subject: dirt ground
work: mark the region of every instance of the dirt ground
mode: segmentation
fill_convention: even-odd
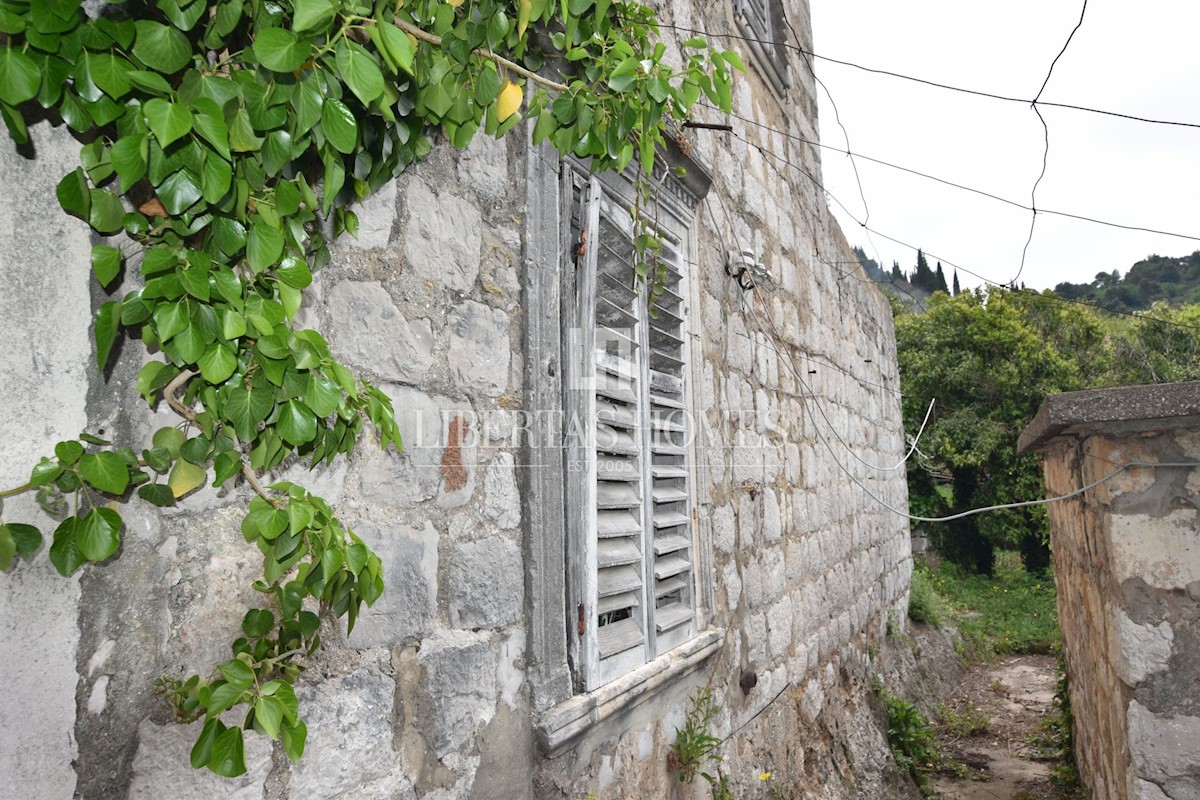
[[[1049,778],[1055,754],[1036,744],[1042,731],[1041,721],[1051,712],[1056,685],[1055,657],[1043,655],[1009,656],[993,664],[980,664],[972,666],[958,688],[947,698],[938,729],[938,746],[944,755],[942,771],[930,779],[930,786],[942,800],[1057,800],[1060,796]]]

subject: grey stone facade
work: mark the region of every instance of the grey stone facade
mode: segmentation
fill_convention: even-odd
[[[907,524],[866,493],[903,509],[907,500],[903,471],[874,469],[904,456],[894,338],[888,305],[860,272],[819,191],[818,151],[768,128],[816,140],[814,77],[794,58],[795,84],[782,99],[762,80],[748,52],[749,72],[735,83],[734,112],[767,128],[734,120],[737,136],[702,131],[686,136],[692,158],[713,177],[693,220],[691,331],[702,359],[693,365],[698,439],[695,549],[702,624],[697,638],[606,687],[582,694],[567,653],[574,618],[565,605],[564,469],[549,412],[561,411],[561,222],[557,160],[517,131],[504,142],[480,141],[461,154],[445,145],[366,203],[359,239],[342,242],[308,294],[301,322],[324,332],[337,355],[375,380],[393,398],[405,443],[403,453],[361,447],[351,460],[311,474],[293,466],[287,475],[335,503],[340,514],[384,559],[387,591],[348,637],[336,629],[297,689],[310,730],[307,755],[297,767],[251,734],[245,776],[228,782],[189,769],[186,755],[195,732],[174,725],[150,688],[154,676],[210,669],[234,635],[257,561],[237,530],[245,486],[227,495],[203,489],[169,514],[130,512],[122,557],[65,582],[41,559],[0,578],[0,686],[0,773],[11,791],[48,800],[119,798],[571,798],[670,797],[680,790],[665,758],[696,687],[712,686],[721,709],[715,724],[735,787],[758,788],[764,771],[786,797],[878,798],[903,796],[870,700],[871,659],[891,618],[903,625],[911,564]],[[85,429],[119,440],[141,442],[167,417],[148,414],[134,390],[139,348],[125,347],[106,382],[95,374],[84,330],[101,291],[89,288],[88,233],[57,210],[52,189],[77,149],[62,129],[35,128],[37,161],[0,144],[0,175],[19,176],[0,200],[0,274],[7,280],[0,361],[5,486],[17,485],[52,442]],[[729,252],[743,249],[767,266],[777,286],[744,293],[724,271]],[[666,21],[684,27],[734,30],[731,10],[681,2],[665,10]],[[788,14],[809,47],[808,5],[796,0]],[[7,504],[5,516],[35,515],[32,503]],[[738,680],[750,670],[758,685],[744,695]]]

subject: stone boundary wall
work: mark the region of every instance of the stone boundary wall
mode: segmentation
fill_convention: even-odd
[[[1137,466],[1123,472],[1077,498],[1049,506],[1059,609],[1075,725],[1076,754],[1082,777],[1097,800],[1186,800],[1200,794],[1200,467]],[[1123,464],[1200,464],[1200,382],[1069,393],[1048,398],[1021,440],[1022,450],[1041,449],[1048,496],[1066,494],[1101,479]]]

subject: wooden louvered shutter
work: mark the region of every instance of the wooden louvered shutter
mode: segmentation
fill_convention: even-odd
[[[649,362],[648,405],[651,436],[649,480],[653,555],[653,614],[656,654],[664,653],[694,635],[695,603],[693,543],[690,502],[688,457],[691,433],[686,390],[685,294],[681,269],[682,260],[677,246],[666,241],[661,256],[667,268],[665,289],[653,305],[655,313],[647,315]]]
[[[590,179],[587,202],[575,203],[574,240],[585,242],[583,258],[577,258],[577,306],[581,391],[576,392],[581,414],[579,453],[584,463],[576,474],[583,542],[583,640],[579,650],[586,659],[585,686],[590,690],[609,682],[695,635],[695,598],[688,456],[690,434],[686,395],[686,351],[681,250],[677,242],[665,241],[663,255],[668,268],[666,288],[650,314],[644,284],[635,279],[632,225],[627,209],[605,195],[598,178]]]
[[[736,16],[740,26],[750,40],[746,43],[762,67],[762,71],[777,91],[782,92],[792,85],[787,51],[784,45],[787,32],[783,22],[783,11],[780,0],[735,0]]]
[[[623,210],[611,206],[597,188],[592,195],[586,266],[582,281],[590,285],[590,317],[587,333],[593,385],[590,439],[594,468],[592,523],[595,552],[595,685],[601,685],[645,662],[648,650],[646,588],[645,496],[646,438],[641,409],[645,393],[643,327],[639,312],[644,304],[632,281],[632,239],[622,219]]]

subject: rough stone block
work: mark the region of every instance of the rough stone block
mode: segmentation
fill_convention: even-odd
[[[476,136],[467,149],[458,156],[458,173],[459,181],[487,197],[495,197],[503,193],[509,186],[507,148],[508,143],[506,139],[498,140],[492,136]]]
[[[420,497],[437,497],[439,504],[460,505],[469,498],[474,489],[478,448],[475,417],[468,403],[434,395],[428,395],[415,389],[399,386],[383,386],[384,390],[393,401],[398,426],[403,439],[403,450],[399,458],[408,462],[411,466],[416,495]]]
[[[455,750],[472,738],[479,727],[488,723],[494,714],[497,700],[496,673],[496,657],[485,635],[462,632],[440,634],[425,640],[418,657],[424,673],[423,692],[431,703],[431,717],[416,723],[426,729],[426,737],[438,755],[443,756]]]
[[[1117,665],[1118,676],[1129,686],[1135,686],[1151,674],[1167,669],[1172,650],[1174,635],[1170,624],[1165,621],[1157,625],[1139,625],[1126,615],[1122,609],[1115,608],[1116,619],[1117,649],[1120,655]]]
[[[470,392],[479,392],[491,397],[499,397],[507,389],[511,356],[511,346],[508,333],[509,319],[505,312],[474,301],[468,300],[453,309],[449,316],[449,330],[448,361],[452,378],[459,387]]]
[[[386,379],[412,383],[419,381],[429,370],[433,363],[433,331],[429,319],[405,319],[380,283],[347,280],[337,284],[329,293],[328,306],[330,314],[337,322],[330,345],[335,355],[349,364],[374,371]]]
[[[405,236],[405,252],[412,270],[417,278],[434,286],[465,293],[474,286],[479,272],[482,238],[482,225],[480,211],[469,202],[446,192],[435,194],[422,179],[414,175],[407,181],[406,206],[409,218]]]
[[[516,528],[520,524],[521,518],[520,495],[515,476],[514,457],[511,453],[504,452],[497,455],[488,466],[484,480],[485,496],[483,506],[484,515],[502,529]]]
[[[132,767],[132,777],[127,797],[131,800],[161,800],[166,797],[181,800],[260,800],[271,764],[272,745],[266,738],[253,732],[244,733],[246,773],[238,778],[223,778],[207,770],[194,770],[190,765],[190,752],[202,727],[202,721],[185,726],[177,724],[158,725],[147,720],[138,725],[138,744]]]
[[[449,611],[451,623],[459,628],[493,628],[515,623],[520,620],[524,588],[521,557],[516,543],[502,537],[492,537],[481,541],[458,544],[450,556],[448,581],[451,588]]]
[[[299,683],[297,695],[309,731],[304,756],[291,770],[289,800],[328,800],[384,777],[395,768],[397,760],[392,741],[392,719],[395,689],[395,680],[374,664],[348,674],[327,679],[315,684]]]
[[[386,184],[354,210],[358,217],[359,225],[357,237],[347,235],[338,239],[338,245],[362,250],[384,248],[390,243],[392,231],[397,219],[397,209],[396,204],[398,193],[397,182],[393,180]]]
[[[423,636],[432,630],[435,624],[438,565],[438,534],[431,523],[427,522],[421,530],[400,525],[365,524],[356,527],[355,532],[383,561],[385,591],[372,607],[364,607],[348,642],[357,648],[392,646]]]

